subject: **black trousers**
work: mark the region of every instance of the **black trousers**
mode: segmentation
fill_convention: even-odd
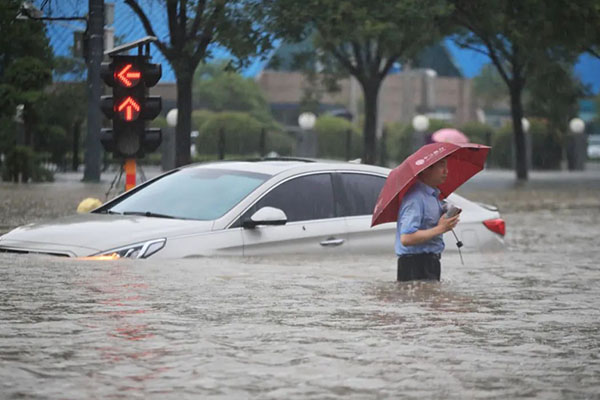
[[[440,280],[440,273],[441,269],[440,258],[440,254],[428,253],[419,254],[403,255],[398,257],[397,272],[397,281],[426,280]]]

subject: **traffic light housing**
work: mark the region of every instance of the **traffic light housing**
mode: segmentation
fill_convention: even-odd
[[[134,157],[141,158],[147,153],[156,150],[160,144],[162,138],[160,129],[154,128],[146,128],[147,122],[155,118],[160,113],[162,106],[161,96],[149,96],[149,88],[155,86],[162,74],[161,65],[150,63],[148,55],[112,55],[112,61],[101,65],[101,76],[105,83],[112,88],[112,96],[102,96],[100,106],[106,117],[112,120],[112,129],[102,129],[100,139],[105,150],[126,158]]]

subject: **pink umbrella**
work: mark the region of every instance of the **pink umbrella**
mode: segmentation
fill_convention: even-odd
[[[469,143],[468,137],[461,132],[455,129],[449,128],[445,128],[437,131],[433,133],[431,138],[433,142],[438,142],[438,143],[442,142],[460,144]]]

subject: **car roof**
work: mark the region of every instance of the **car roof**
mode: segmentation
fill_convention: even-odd
[[[235,161],[221,161],[193,164],[189,165],[183,168],[220,168],[267,174],[273,176],[285,173],[290,174],[324,170],[335,171],[345,171],[368,172],[383,175],[387,175],[390,169],[371,165],[332,160],[305,159],[297,158],[291,158],[287,159],[280,158],[276,159],[263,159]]]

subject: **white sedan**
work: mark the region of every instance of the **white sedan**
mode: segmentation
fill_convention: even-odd
[[[396,224],[390,223],[370,228],[371,216],[375,202],[390,170],[374,166],[341,162],[311,162],[293,159],[238,162],[221,162],[192,165],[165,173],[113,199],[90,213],[22,226],[0,237],[0,252],[37,253],[74,257],[180,258],[213,255],[228,255],[243,256],[304,253],[317,254],[360,253],[393,254]],[[455,231],[464,244],[463,250],[502,249],[505,224],[497,210],[491,207],[474,203],[453,193],[447,200],[463,209],[460,222]],[[448,250],[456,250],[456,239],[449,233],[444,236]]]

